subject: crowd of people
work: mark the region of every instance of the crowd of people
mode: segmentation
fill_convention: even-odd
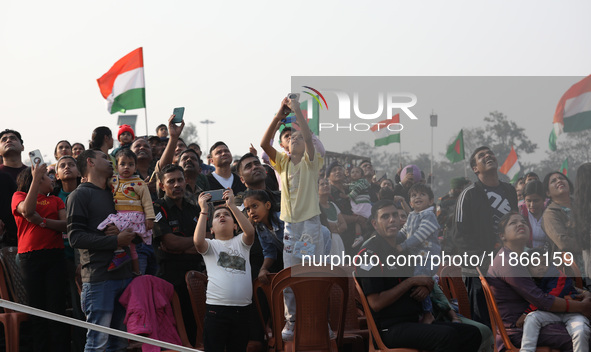
[[[392,178],[377,179],[370,159],[347,168],[337,160],[325,165],[325,147],[309,129],[296,100],[285,99],[260,140],[261,154],[253,146],[236,161],[223,140],[212,144],[205,155],[197,143],[186,144],[180,136],[185,122],[158,125],[155,136],[138,137],[130,125],[119,126],[116,136],[104,125],[93,130],[89,145],[60,140],[54,149],[56,164],[48,165],[36,160],[30,168],[23,163],[24,142],[20,132],[9,129],[0,132],[0,230],[3,246],[15,246],[30,306],[63,315],[69,306],[75,318],[123,330],[126,312],[118,299],[135,276],[154,275],[170,283],[180,299],[188,340],[195,342],[196,326],[184,276],[191,269],[207,273],[209,279],[203,343],[206,351],[264,350],[264,334],[252,301],[252,282],[256,279],[269,285],[268,274],[302,263],[303,255],[354,255],[362,252],[378,256],[382,265],[356,267],[356,272],[386,345],[436,351],[492,351],[493,341],[487,305],[475,267],[464,265],[462,271],[470,300],[472,320],[460,316],[439,289],[433,257],[442,253],[496,254],[488,275],[505,326],[514,344],[532,352],[537,344],[569,351],[589,351],[591,293],[575,287],[561,266],[500,265],[514,253],[550,253],[550,258],[569,252],[585,280],[591,270],[591,163],[580,166],[574,186],[561,172],[552,172],[542,179],[530,172],[514,186],[499,180],[495,153],[486,146],[476,148],[469,160],[476,182],[460,177],[452,179],[449,192],[437,201],[422,171],[415,165],[402,166]],[[68,328],[60,323],[32,317],[35,351],[99,351],[124,349],[128,341],[98,331]],[[294,338],[296,301],[289,287],[284,291],[285,323],[281,338],[288,341]],[[423,256],[426,260],[421,267],[384,265],[391,254]],[[79,296],[75,279],[77,266],[81,267],[82,291]],[[296,123],[283,123],[291,111]],[[280,150],[272,146],[278,132]],[[114,136],[120,143],[114,150]]]

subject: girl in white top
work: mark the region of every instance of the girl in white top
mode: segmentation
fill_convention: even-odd
[[[208,212],[202,210],[208,209],[208,202],[211,198],[211,194],[203,192],[198,199],[201,210],[193,239],[196,249],[203,257],[208,272],[208,282],[206,298],[207,310],[204,322],[204,350],[209,351],[245,351],[248,343],[248,332],[249,306],[252,301],[252,292],[251,269],[249,259],[249,253],[255,237],[255,231],[253,226],[242,212],[236,207],[232,190],[228,189],[222,194],[226,204],[216,208],[212,215],[211,232],[215,239],[209,239],[205,238],[208,216]],[[244,232],[240,235],[235,235],[239,226]]]

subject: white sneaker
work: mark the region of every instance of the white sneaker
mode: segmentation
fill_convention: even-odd
[[[282,331],[282,337],[283,341],[293,341],[294,337],[294,331],[295,323],[293,322],[286,322],[286,323]]]

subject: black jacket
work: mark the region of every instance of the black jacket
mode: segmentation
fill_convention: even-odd
[[[491,250],[496,252],[500,247],[500,237],[494,232],[493,215],[493,211],[483,185],[480,181],[476,182],[464,189],[458,198],[451,235],[454,251],[457,254],[477,255],[481,258],[485,251],[488,256]],[[513,186],[504,182],[499,182],[508,200],[512,211],[517,211],[517,195]]]

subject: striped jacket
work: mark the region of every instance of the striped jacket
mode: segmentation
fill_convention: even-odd
[[[451,233],[451,237],[455,253],[460,254],[476,255],[480,257],[484,254],[488,255],[490,251],[496,251],[500,246],[500,239],[498,235],[494,233],[493,212],[482,182],[476,181],[475,183],[465,188],[458,198],[456,206],[456,212],[454,218],[454,222]],[[509,201],[511,210],[517,211],[517,197],[516,192],[513,186],[504,182],[499,182]]]

